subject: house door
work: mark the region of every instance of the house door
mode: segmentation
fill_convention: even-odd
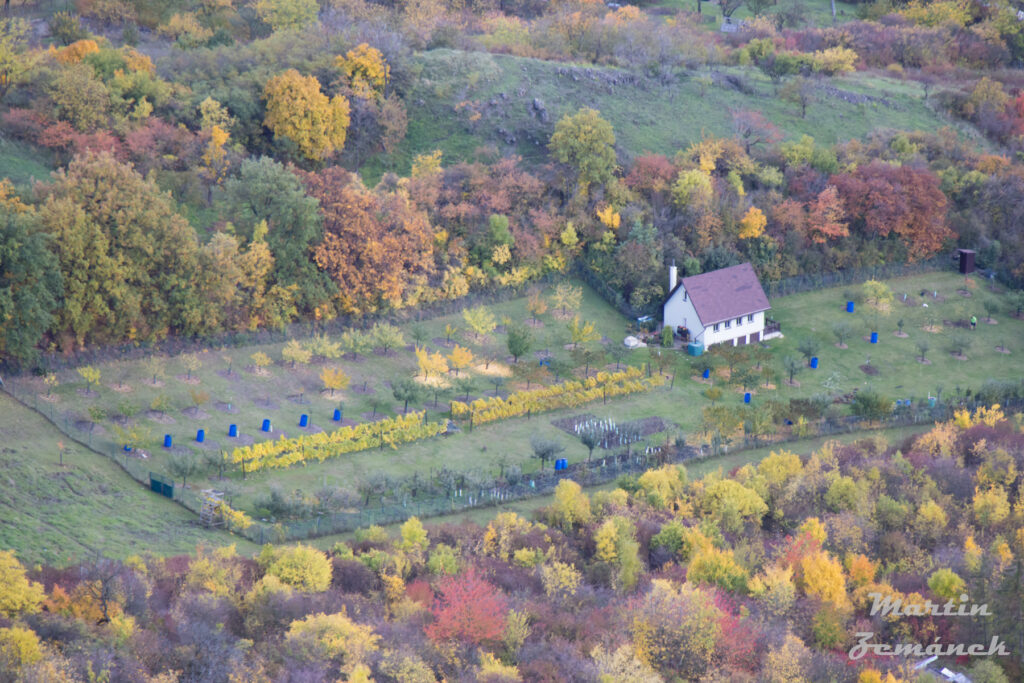
[[[747,339],[746,335],[741,335],[743,336],[738,337],[736,343],[739,346],[746,345],[747,341]]]
[[[750,343],[752,344],[757,343],[760,339],[760,332],[753,332],[750,336]]]

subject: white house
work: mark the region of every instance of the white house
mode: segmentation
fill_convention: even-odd
[[[680,327],[686,328],[692,341],[704,343],[705,348],[720,343],[742,345],[780,336],[776,326],[771,326],[766,330],[765,313],[771,307],[750,262],[734,266],[698,275],[678,279],[678,272],[674,263],[669,270],[670,292],[663,306],[664,325],[676,330]]]

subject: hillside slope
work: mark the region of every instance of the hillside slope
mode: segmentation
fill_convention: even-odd
[[[773,84],[756,69],[733,67],[705,73],[691,73],[668,85],[621,69],[589,67],[478,52],[435,50],[418,55],[419,76],[406,99],[409,115],[409,134],[388,168],[384,159],[373,159],[363,171],[371,181],[384,170],[407,172],[413,156],[441,148],[446,163],[471,157],[481,145],[493,145],[503,152],[516,151],[528,161],[541,161],[547,153],[545,147],[555,122],[563,115],[584,107],[597,108],[613,125],[620,150],[634,155],[649,151],[670,154],[707,134],[721,136],[731,135],[730,108],[759,111],[791,139],[808,133],[820,142],[828,144],[867,136],[871,131],[882,128],[932,131],[954,123],[926,103],[919,84],[861,74],[817,81],[811,105],[802,119],[798,105],[780,99]],[[961,134],[982,140],[976,132],[961,125]],[[704,77],[713,82],[709,85],[699,83]]]
[[[64,468],[58,462],[58,443],[63,437],[52,424],[6,395],[0,394],[0,549],[13,549],[23,561],[61,565],[88,560],[97,550],[112,558],[147,552],[163,555],[191,552],[202,541],[215,546],[236,542],[249,548],[245,541],[224,533],[207,531],[197,526],[195,515],[176,504],[144,489],[106,458],[71,442],[65,436]]]

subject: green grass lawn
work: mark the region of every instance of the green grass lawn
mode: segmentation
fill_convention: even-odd
[[[879,128],[933,131],[953,123],[925,103],[922,92],[902,81],[861,73],[820,81],[822,85],[885,98],[893,105],[849,103],[818,90],[805,118],[801,118],[799,108],[776,97],[774,85],[756,68],[726,67],[719,71],[740,76],[748,83],[749,95],[721,86],[702,87],[691,73],[666,86],[615,68],[583,66],[484,53],[441,49],[418,54],[420,74],[407,98],[410,103],[408,135],[392,159],[372,158],[361,171],[371,185],[386,169],[406,174],[415,155],[441,148],[446,164],[472,157],[476,149],[486,144],[522,155],[528,163],[547,160],[546,146],[556,120],[585,106],[597,109],[613,126],[619,148],[633,154],[654,151],[669,155],[706,135],[732,136],[729,108],[748,109],[761,112],[790,139],[808,134],[824,145],[862,137]],[[544,103],[549,121],[542,122],[533,107],[535,97]],[[481,114],[476,121],[469,120],[473,111]],[[961,133],[975,137],[972,131],[964,128]]]
[[[30,185],[34,180],[47,181],[54,167],[49,162],[50,153],[22,142],[8,139],[0,136],[0,179],[7,177],[17,186],[24,187]]]
[[[251,552],[256,546],[222,532],[208,531],[199,527],[195,515],[173,502],[152,494],[131,479],[109,459],[76,444],[61,434],[50,422],[0,392],[0,464],[0,549],[14,549],[22,561],[62,566],[89,559],[96,551],[113,558],[148,552],[163,555],[192,552],[200,542],[218,545],[236,542],[242,551]],[[63,467],[59,463],[59,442],[64,442]]]
[[[999,297],[979,285],[967,288],[972,297],[961,296],[964,279],[951,273],[935,273],[890,281],[897,298],[889,315],[878,316],[879,344],[864,341],[876,319],[862,302],[853,316],[845,312],[846,297],[859,293],[860,287],[829,289],[772,300],[772,313],[781,324],[785,338],[769,342],[778,374],[774,389],[755,388],[754,405],[768,399],[786,400],[827,392],[842,393],[871,387],[891,398],[924,398],[943,389],[944,395],[979,386],[988,378],[1015,376],[1007,368],[1020,368],[1024,350],[1024,323],[1001,311],[993,324],[986,323],[982,300]],[[371,417],[370,396],[384,397],[386,415],[398,414],[403,407],[393,397],[388,384],[416,372],[413,352],[404,348],[385,357],[377,354],[336,362],[353,378],[351,387],[334,398],[321,394],[318,364],[293,369],[281,361],[281,345],[201,352],[203,365],[190,385],[180,359],[171,359],[161,387],[152,387],[141,362],[121,362],[98,366],[103,376],[98,397],[83,397],[84,384],[75,371],[62,371],[55,401],[48,402],[40,379],[23,378],[16,383],[21,391],[31,390],[42,410],[52,413],[61,426],[107,453],[116,453],[113,424],[108,417],[89,432],[88,407],[98,406],[113,416],[125,402],[139,411],[132,419],[149,431],[157,444],[166,432],[174,438],[175,450],[216,457],[239,443],[226,437],[228,423],[238,423],[241,434],[259,440],[300,434],[299,415],[306,412],[317,427],[332,430],[331,411],[341,402],[347,419],[363,420]],[[273,485],[288,493],[298,490],[311,494],[324,485],[352,489],[370,473],[381,472],[396,477],[435,471],[441,467],[496,476],[501,462],[520,466],[525,473],[538,469],[539,462],[531,457],[530,438],[535,433],[561,442],[570,463],[587,458],[587,449],[551,421],[584,412],[623,421],[659,415],[692,444],[701,442],[701,409],[709,403],[702,395],[708,384],[693,380],[688,358],[665,350],[683,364],[673,388],[666,387],[627,398],[490,424],[466,433],[404,445],[396,450],[364,451],[318,464],[256,474],[243,480],[239,472],[230,472],[226,481],[216,479],[217,467],[209,463],[188,482],[191,490],[212,487],[230,489],[234,506],[253,512]],[[597,322],[597,329],[617,343],[626,332],[626,321],[594,293],[585,288],[582,317]],[[782,357],[797,354],[796,347],[805,336],[820,341],[819,370],[804,369],[796,378],[797,387],[786,385]],[[492,357],[499,366],[507,363],[503,334],[494,333],[482,342],[461,331],[455,337],[480,359]],[[535,331],[540,349],[546,347],[567,358],[565,324],[548,313],[540,317],[545,326]],[[149,471],[166,472],[173,454],[156,445],[145,460],[129,457],[124,461],[141,478]],[[445,324],[465,328],[460,315],[453,315],[421,323],[429,339],[443,341]],[[251,354],[259,349],[278,361],[265,379],[245,369]],[[944,348],[954,333],[971,336],[966,361],[953,358]],[[857,328],[846,349],[835,347],[832,325],[846,319]],[[493,305],[496,317],[527,318],[524,299]],[[448,404],[443,398],[435,409],[428,395],[411,408],[426,408],[430,419],[444,418]],[[165,396],[172,406],[165,415],[143,413],[156,396]],[[190,390],[202,390],[211,396],[197,415],[190,410]],[[742,408],[742,389],[726,385],[722,403]],[[479,368],[474,396],[494,394],[494,387]],[[981,320],[977,330],[954,332],[953,324],[973,314]],[[929,340],[928,366],[917,361],[917,340]],[[276,430],[271,436],[258,431],[262,418],[271,418]],[[647,351],[634,351],[628,361],[640,365],[649,359]],[[205,429],[207,443],[201,447],[194,440],[197,428]],[[906,339],[894,336],[899,318],[903,320]],[[502,392],[523,385],[509,379]],[[669,435],[665,431],[650,438],[655,444]],[[864,374],[861,364],[877,370],[877,375]],[[229,358],[235,374],[225,377]],[[916,306],[901,302],[904,291]],[[1004,344],[1010,354],[995,351]]]
[[[784,372],[781,360],[786,354],[799,355],[796,348],[802,338],[811,337],[821,342],[819,370],[806,369],[795,378],[800,388],[785,387],[785,394],[807,396],[823,391],[823,383],[834,373],[839,387],[845,390],[871,387],[891,398],[923,398],[936,395],[941,385],[944,397],[955,394],[957,387],[977,389],[988,378],[1019,378],[1024,372],[1024,321],[1011,317],[1005,306],[994,317],[997,324],[987,324],[984,300],[1002,301],[999,296],[988,291],[987,285],[972,279],[972,286],[966,288],[964,277],[949,273],[935,273],[889,281],[896,298],[889,314],[876,316],[865,304],[856,304],[854,315],[845,313],[846,288],[836,288],[786,297],[772,301],[773,313],[781,325],[786,338],[772,342],[780,373]],[[842,320],[852,323],[857,328],[846,349],[837,348],[832,325]],[[972,341],[965,360],[954,358],[946,348],[956,334],[968,337]],[[925,365],[917,361],[919,340],[927,342],[930,348],[925,357],[931,364]],[[973,314],[979,319],[976,331],[954,327],[957,323],[964,324]],[[879,344],[871,344],[863,339],[877,323]],[[877,370],[877,375],[868,375],[860,367],[868,364]],[[897,325],[902,319],[905,338],[896,337]],[[996,346],[1005,346],[1009,354],[997,352]],[[859,292],[861,287],[850,287],[849,292]],[[958,291],[967,291],[972,295],[966,298]],[[905,292],[910,305],[901,302]],[[925,298],[919,295],[922,290],[928,290]],[[931,296],[937,290],[939,298]]]

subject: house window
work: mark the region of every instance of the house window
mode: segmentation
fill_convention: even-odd
[[[716,324],[718,323],[714,324],[713,329],[714,332],[719,332],[720,328],[720,324]]]
[[[739,326],[742,324],[742,317],[736,319],[736,325]]]
[[[731,322],[730,320],[726,320],[724,324],[725,328],[728,329],[731,327]]]
[[[753,314],[749,314],[747,317],[747,321],[752,323],[754,320],[754,316]]]

